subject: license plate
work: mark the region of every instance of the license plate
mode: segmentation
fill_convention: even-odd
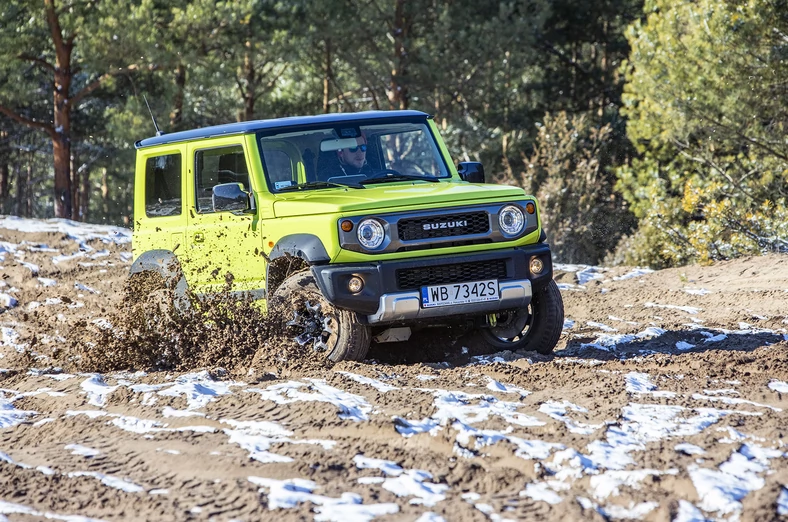
[[[498,281],[494,279],[490,280],[463,283],[440,285],[426,286],[421,288],[422,308],[490,301],[497,301],[499,297]]]

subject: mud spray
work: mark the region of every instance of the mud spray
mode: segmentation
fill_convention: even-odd
[[[331,363],[310,349],[298,345],[287,330],[282,310],[274,308],[264,312],[252,299],[241,297],[230,291],[231,280],[224,292],[208,296],[199,296],[189,293],[179,296],[172,285],[167,285],[158,273],[145,272],[129,276],[119,310],[109,314],[107,321],[78,321],[67,335],[67,350],[56,354],[55,360],[65,368],[77,371],[103,372],[119,370],[163,370],[186,371],[198,368],[223,368],[234,374],[247,374],[251,371],[274,371],[279,375],[298,369],[326,367]]]

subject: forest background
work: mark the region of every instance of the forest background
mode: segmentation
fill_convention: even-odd
[[[419,109],[434,115],[456,160],[484,162],[488,181],[515,184],[538,196],[555,258],[561,262],[637,264],[656,268],[788,249],[788,0],[581,0],[227,0],[4,0],[0,6],[0,212],[31,217],[53,217],[130,226],[135,141],[155,133],[145,98],[164,132],[244,120],[373,109]]]

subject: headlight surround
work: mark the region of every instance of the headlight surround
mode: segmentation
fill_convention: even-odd
[[[507,205],[501,209],[498,216],[499,226],[503,233],[508,236],[514,236],[522,232],[525,224],[525,219],[523,211],[518,207],[514,205]]]
[[[376,219],[367,218],[363,220],[358,224],[357,231],[357,238],[360,244],[365,248],[371,250],[378,248],[383,242],[385,238],[385,231],[383,225]]]

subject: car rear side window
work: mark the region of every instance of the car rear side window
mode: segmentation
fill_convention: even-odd
[[[213,193],[213,187],[219,184],[230,183],[240,183],[245,191],[251,190],[247,165],[242,145],[197,151],[195,158],[195,179],[196,203],[198,212],[203,213],[214,212],[212,197]]]
[[[159,217],[180,215],[182,211],[182,206],[181,155],[176,153],[166,155],[151,157],[146,160],[145,181],[146,195],[145,200],[146,216],[151,217]]]

